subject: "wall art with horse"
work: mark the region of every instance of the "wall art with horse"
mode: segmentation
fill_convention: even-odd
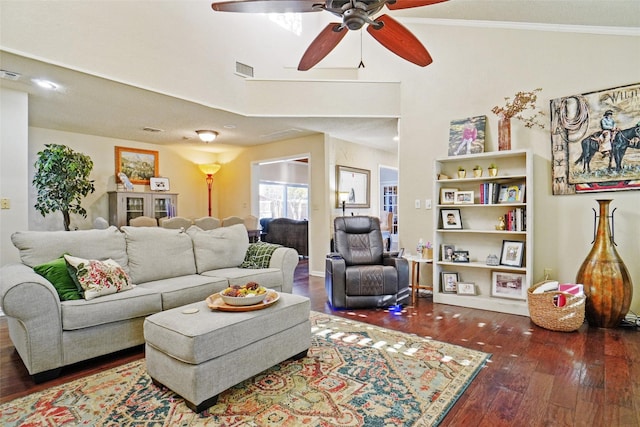
[[[553,194],[558,195],[591,192],[630,190],[640,190],[640,83],[626,86],[559,98],[551,100],[551,133]]]

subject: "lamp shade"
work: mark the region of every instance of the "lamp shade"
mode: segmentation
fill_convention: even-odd
[[[339,192],[338,194],[340,203],[349,201],[348,200],[349,194],[349,192]]]
[[[200,164],[199,167],[202,172],[207,175],[213,175],[217,173],[220,170],[221,166],[220,164]]]

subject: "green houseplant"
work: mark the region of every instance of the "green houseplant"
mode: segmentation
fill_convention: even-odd
[[[35,172],[33,183],[37,191],[37,199],[34,207],[44,216],[49,213],[61,211],[63,215],[64,230],[68,231],[70,223],[70,213],[76,213],[86,217],[87,212],[81,205],[82,198],[95,191],[93,180],[87,179],[93,167],[93,162],[89,156],[75,152],[67,146],[55,144],[46,144],[44,150],[38,152],[38,158],[35,164]]]

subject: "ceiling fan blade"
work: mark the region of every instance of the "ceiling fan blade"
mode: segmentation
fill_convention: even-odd
[[[299,64],[298,69],[300,71],[306,71],[313,67],[331,52],[344,37],[348,31],[346,28],[342,27],[340,23],[329,23],[314,40],[306,50]]]
[[[323,5],[324,1],[314,0],[232,0],[212,3],[211,7],[214,11],[229,12],[252,13],[298,13],[322,11],[322,8],[313,6]]]
[[[443,2],[448,0],[397,0],[393,3],[386,3],[389,10],[394,10],[419,7],[426,6]]]
[[[375,20],[375,22],[384,24],[380,27],[371,24],[367,27],[367,31],[380,43],[392,52],[406,60],[423,67],[429,65],[432,61],[431,56],[421,43],[409,30],[394,19],[387,15],[383,15]]]

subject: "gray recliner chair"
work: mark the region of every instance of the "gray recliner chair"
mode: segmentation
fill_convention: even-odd
[[[326,262],[325,287],[330,304],[335,308],[360,308],[383,307],[399,304],[406,304],[410,301],[409,271],[408,260],[397,257],[397,253],[385,252],[378,218],[365,216],[347,216],[334,218],[334,252],[327,255]]]

